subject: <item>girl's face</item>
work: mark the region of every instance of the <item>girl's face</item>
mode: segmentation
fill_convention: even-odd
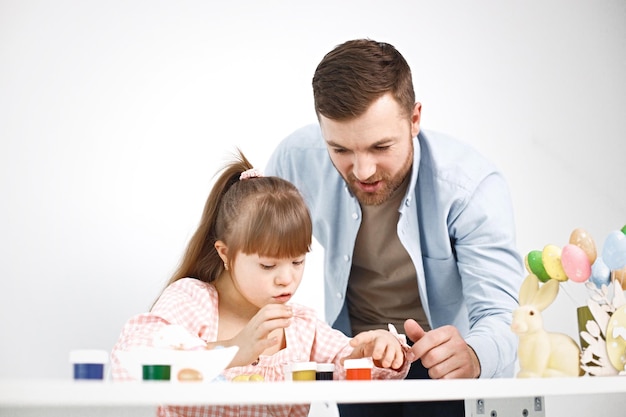
[[[231,275],[234,285],[243,297],[252,304],[260,308],[267,304],[276,303],[284,304],[290,300],[299,286],[304,272],[305,254],[295,258],[276,258],[262,257],[257,254],[249,254],[239,253],[235,259]]]

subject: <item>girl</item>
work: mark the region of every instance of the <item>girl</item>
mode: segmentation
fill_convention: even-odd
[[[131,380],[130,374],[121,365],[117,353],[141,346],[153,346],[155,334],[168,325],[182,326],[206,348],[236,345],[240,348],[222,376],[229,380],[241,375],[261,375],[265,381],[280,381],[285,379],[283,365],[301,361],[330,362],[335,364],[335,379],[343,379],[345,374],[342,364],[345,358],[372,357],[376,366],[372,373],[373,379],[405,378],[410,362],[405,358],[406,346],[395,334],[385,330],[368,331],[350,338],[318,319],[314,310],[289,302],[299,285],[303,274],[305,258],[312,241],[312,223],[306,204],[294,185],[277,177],[262,177],[239,150],[238,158],[223,169],[208,197],[199,227],[191,239],[179,267],[150,311],[132,318],[125,326],[112,352],[112,375],[115,380]],[[158,415],[251,416],[268,415],[305,417],[308,413],[308,405],[281,405],[265,405],[186,407],[159,406]]]

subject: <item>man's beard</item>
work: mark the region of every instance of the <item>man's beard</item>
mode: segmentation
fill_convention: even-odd
[[[370,205],[374,206],[379,205],[389,200],[395,191],[400,187],[407,176],[410,172],[413,159],[412,151],[411,150],[400,171],[393,177],[385,173],[379,174],[377,173],[365,181],[364,183],[382,181],[382,187],[374,193],[365,192],[358,187],[355,183],[359,182],[352,172],[345,179],[349,188],[361,205]]]

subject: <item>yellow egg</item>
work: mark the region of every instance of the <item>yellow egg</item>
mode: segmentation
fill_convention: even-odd
[[[619,371],[624,371],[626,364],[626,304],[616,310],[608,321],[606,332],[606,349],[610,363]]]
[[[238,375],[232,378],[231,381],[234,382],[245,382],[249,381],[250,376],[245,374],[241,374],[243,375]]]
[[[546,271],[551,278],[560,281],[567,281],[568,278],[563,268],[561,261],[561,250],[558,246],[552,245],[546,245],[542,252],[542,259],[543,265]]]
[[[261,375],[257,374],[253,374],[249,376],[249,381],[253,381],[257,382],[260,381],[264,381],[264,377]]]

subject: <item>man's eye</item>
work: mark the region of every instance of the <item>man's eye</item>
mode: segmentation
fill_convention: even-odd
[[[389,145],[385,145],[387,146],[377,146],[375,149],[378,151],[386,151],[390,149],[392,147]]]
[[[334,148],[333,151],[335,154],[344,154],[348,151],[346,149],[340,148]]]

